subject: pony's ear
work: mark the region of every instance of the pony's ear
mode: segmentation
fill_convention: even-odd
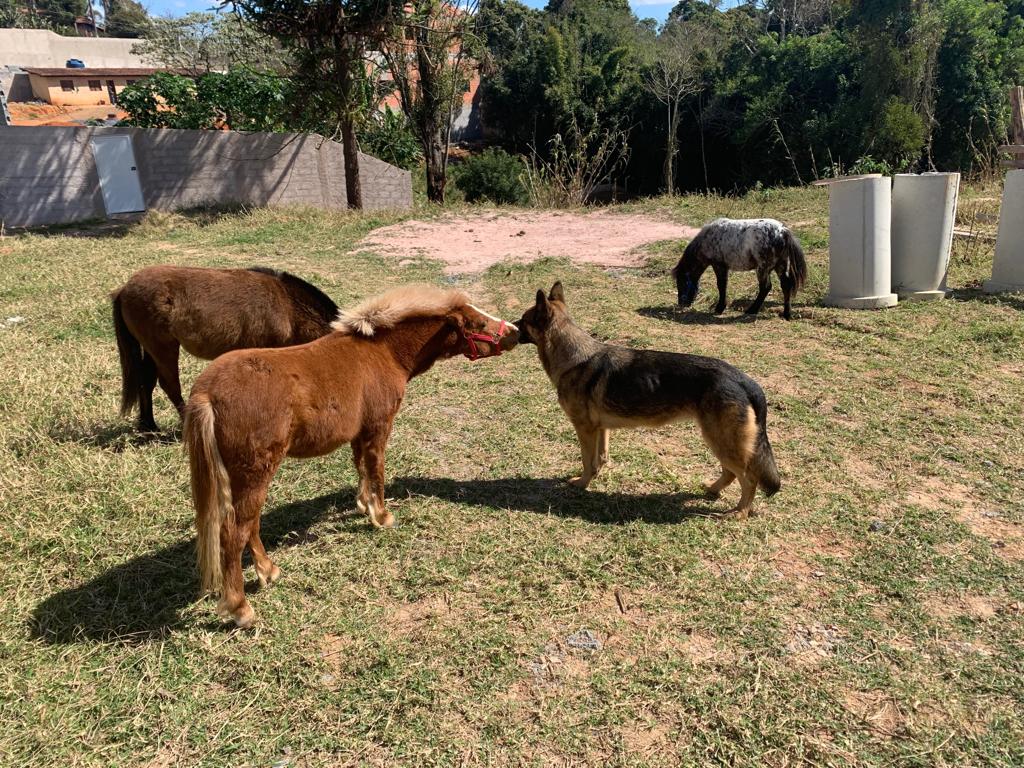
[[[552,287],[548,297],[549,301],[557,301],[565,303],[565,299],[563,287],[561,281],[556,281]]]
[[[463,314],[457,311],[450,311],[446,317],[448,322],[461,330],[465,328],[466,320]]]

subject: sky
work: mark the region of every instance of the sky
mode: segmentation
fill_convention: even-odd
[[[141,0],[152,15],[162,16],[166,15],[179,16],[192,11],[205,11],[216,7],[217,3],[210,0]],[[631,5],[638,18],[654,18],[659,21],[663,21],[676,2],[662,2],[658,0],[630,0]],[[524,0],[526,5],[539,8],[547,5],[547,0]],[[740,0],[725,0],[723,6],[735,5]]]

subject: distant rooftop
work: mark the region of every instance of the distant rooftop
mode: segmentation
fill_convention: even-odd
[[[46,77],[143,77],[152,75],[157,72],[169,70],[148,67],[141,68],[47,68],[27,67],[23,70],[29,74]]]

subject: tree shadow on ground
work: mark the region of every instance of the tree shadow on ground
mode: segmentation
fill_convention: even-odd
[[[41,237],[64,237],[98,239],[118,239],[126,237],[132,230],[145,223],[148,217],[161,212],[150,211],[136,214],[117,214],[108,219],[92,219],[69,223],[21,228],[8,228],[7,234],[29,233]],[[205,206],[176,210],[173,214],[199,227],[211,226],[226,218],[245,212],[249,207],[242,204],[227,204],[214,206]]]
[[[1003,305],[1019,311],[1024,310],[1024,293],[998,293],[992,294],[984,292],[981,288],[973,287],[969,288],[948,289],[948,297],[956,301],[965,302],[975,302],[990,305]]]
[[[165,637],[184,622],[183,611],[197,599],[199,587],[195,564],[195,539],[191,539],[136,557],[112,568],[83,584],[56,592],[37,605],[28,621],[32,637],[51,644],[69,644],[85,642],[118,642],[128,645],[136,645]],[[282,505],[261,518],[261,537],[268,551],[313,540],[308,530],[330,511],[350,507],[355,489],[347,488],[309,500]]]

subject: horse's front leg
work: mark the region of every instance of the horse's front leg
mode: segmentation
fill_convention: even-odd
[[[713,267],[716,277],[718,291],[719,295],[718,302],[714,310],[714,314],[722,314],[726,307],[727,286],[728,278],[728,267],[723,264],[714,264]]]
[[[759,312],[766,298],[772,287],[770,272],[763,272],[759,270],[758,275],[759,291],[754,301],[746,311],[746,314],[755,315]]]
[[[359,483],[356,500],[356,504],[357,510],[362,514],[369,515],[370,485],[364,462],[364,449],[361,436],[358,436],[351,441],[351,445],[353,456],[353,460],[359,479]]]
[[[385,473],[385,464],[384,457],[391,426],[392,415],[388,424],[372,431],[364,436],[362,450],[365,476],[367,477],[369,489],[368,502],[368,512],[371,522],[375,527],[384,528],[394,527],[396,523],[392,514],[386,509],[384,497]]]

